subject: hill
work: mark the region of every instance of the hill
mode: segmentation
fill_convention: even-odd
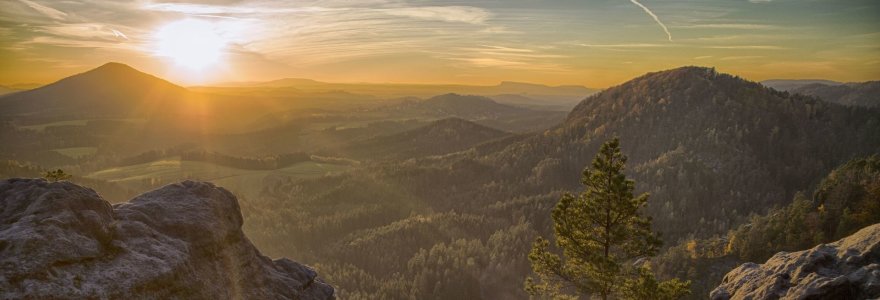
[[[460,95],[451,93],[433,97],[421,102],[414,103],[414,108],[418,110],[423,110],[425,114],[440,115],[446,115],[472,119],[497,119],[500,115],[515,114],[522,114],[529,110],[498,103],[488,97],[469,95]]]
[[[343,152],[348,155],[361,159],[372,159],[383,158],[402,159],[451,153],[468,149],[478,144],[504,137],[511,135],[505,132],[458,118],[446,118],[431,123],[422,127],[395,134],[377,137],[349,145]]]
[[[562,120],[565,114],[559,111],[538,110],[499,103],[485,96],[469,95],[461,95],[453,93],[449,93],[432,97],[422,101],[406,101],[402,103],[376,109],[384,112],[405,115],[411,118],[416,117],[442,118],[455,117],[472,121],[491,127],[517,132],[543,130]]]
[[[737,265],[750,261],[764,261],[780,251],[790,252],[811,248],[818,244],[829,243],[845,237],[880,221],[880,157],[874,155],[870,157],[854,159],[830,172],[817,186],[797,194],[788,205],[774,209],[765,214],[752,216],[747,222],[724,234],[705,239],[687,239],[667,249],[652,261],[659,273],[693,281],[692,290],[700,300],[722,282],[722,277]],[[814,191],[810,197],[810,190]]]
[[[249,210],[257,225],[252,228],[255,242],[275,253],[329,254],[307,258],[325,262],[318,268],[339,282],[342,293],[349,296],[382,293],[389,298],[404,298],[456,286],[461,293],[488,298],[521,297],[521,282],[529,272],[527,256],[534,234],[548,235],[551,229],[549,216],[562,191],[578,191],[581,171],[605,140],[619,135],[624,153],[629,156],[627,174],[636,180],[637,191],[651,193],[646,213],[653,217],[654,229],[661,232],[668,246],[691,237],[707,237],[724,233],[748,221],[749,217],[789,203],[796,192],[810,189],[834,167],[852,158],[880,151],[880,115],[877,110],[838,105],[803,96],[789,94],[707,68],[687,67],[650,73],[584,99],[560,124],[538,133],[509,136],[475,146],[472,150],[442,156],[369,164],[342,174],[279,184],[265,190],[263,204],[276,208],[271,211]],[[271,224],[316,215],[324,216],[320,234],[312,223],[285,224],[280,228]],[[397,222],[420,224],[411,230],[389,233],[380,229]],[[367,239],[372,243],[360,244],[356,255],[345,251],[348,246],[337,241]],[[463,275],[476,281],[465,287],[455,285]],[[388,263],[388,256],[410,260],[407,265]],[[429,217],[438,213],[454,215],[441,221]],[[285,241],[308,241],[305,248]],[[427,249],[423,252],[412,252],[412,248]],[[383,247],[401,244],[408,247]]]
[[[385,98],[416,97],[429,97],[443,93],[454,93],[486,96],[507,94],[524,96],[533,100],[532,105],[568,105],[596,92],[598,90],[575,85],[550,86],[539,84],[505,81],[498,84],[481,86],[477,85],[438,84],[393,84],[371,83],[330,83],[298,78],[286,78],[264,82],[253,82],[227,83],[218,85],[217,89],[239,88],[243,89],[262,88],[271,88],[304,92],[315,92],[342,91]],[[211,87],[198,87],[199,90],[211,90]]]
[[[804,95],[813,96],[829,102],[849,106],[876,107],[880,106],[880,81],[870,81],[872,82],[854,83],[850,83],[835,85],[830,85],[818,83],[811,84],[792,89],[791,88],[790,92]]]
[[[13,88],[6,86],[4,86],[0,85],[0,96],[20,91],[21,90]]]
[[[774,89],[781,91],[790,91],[807,85],[816,84],[820,84],[832,86],[844,84],[843,83],[829,80],[817,79],[772,79],[759,82],[762,83],[761,84]]]
[[[186,89],[154,76],[139,71],[126,65],[118,63],[107,63],[95,69],[65,78],[54,83],[31,90],[16,93],[0,97],[0,115],[5,116],[26,115],[30,117],[37,115],[44,117],[75,116],[80,118],[111,117],[141,115],[167,109],[169,104],[186,99],[189,95]]]
[[[619,135],[625,153],[629,156],[629,171],[639,184],[641,190],[653,194],[647,211],[655,218],[655,227],[673,237],[702,232],[721,232],[740,222],[742,217],[782,204],[796,192],[807,188],[835,166],[855,156],[862,156],[880,151],[880,112],[831,104],[805,97],[785,94],[731,75],[717,73],[712,68],[684,67],[676,69],[648,74],[594,95],[581,102],[561,125],[529,140],[514,144],[497,153],[488,153],[481,159],[492,165],[510,165],[512,170],[501,178],[514,178],[530,173],[546,159],[560,160],[558,172],[568,174],[563,181],[534,186],[538,191],[544,186],[576,187],[579,171],[605,140]]]

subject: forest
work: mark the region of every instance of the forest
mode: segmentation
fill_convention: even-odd
[[[840,238],[878,221],[880,197],[880,112],[875,108],[835,102],[793,92],[781,91],[709,68],[687,67],[650,73],[583,98],[560,89],[557,95],[584,99],[566,113],[556,104],[522,106],[508,96],[447,94],[424,97],[387,98],[329,91],[300,91],[282,99],[278,90],[237,87],[183,89],[125,67],[110,65],[39,91],[42,101],[62,101],[59,92],[98,78],[126,76],[206,105],[197,122],[183,122],[188,114],[158,114],[152,111],[122,111],[110,101],[92,103],[88,95],[70,94],[71,102],[104,108],[77,114],[75,108],[41,114],[28,111],[26,106],[3,111],[0,138],[16,143],[0,143],[0,174],[4,177],[41,177],[47,170],[64,169],[72,181],[92,188],[113,203],[152,189],[185,179],[212,181],[234,193],[240,201],[246,236],[268,257],[291,257],[314,267],[342,299],[526,299],[525,278],[535,275],[528,257],[537,237],[554,237],[553,211],[565,193],[580,194],[582,174],[605,142],[618,137],[622,154],[629,158],[623,173],[634,181],[634,193],[650,195],[639,212],[649,219],[660,243],[647,265],[657,280],[690,280],[690,299],[703,299],[727,271],[745,261],[763,261],[776,252],[799,250]],[[248,109],[234,99],[245,93],[262,106]],[[0,102],[25,101],[34,95],[24,92],[0,98]],[[126,89],[107,92],[106,97],[125,97]],[[218,122],[235,113],[240,114],[235,124]]]

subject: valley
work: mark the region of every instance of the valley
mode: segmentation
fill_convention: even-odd
[[[290,257],[314,266],[344,299],[452,299],[523,298],[522,282],[531,270],[526,256],[536,236],[550,235],[550,212],[564,191],[577,191],[581,171],[603,142],[618,136],[629,159],[626,174],[636,180],[636,191],[651,193],[644,212],[653,219],[653,229],[662,234],[663,250],[654,262],[660,278],[678,277],[694,281],[694,300],[706,295],[720,280],[719,276],[744,259],[766,259],[766,254],[756,255],[722,249],[755,218],[804,200],[812,208],[819,199],[806,199],[837,166],[880,152],[880,113],[874,108],[777,90],[705,67],[685,67],[649,73],[592,95],[584,88],[537,86],[505,83],[495,87],[448,87],[337,85],[298,80],[208,87],[183,88],[120,64],[109,64],[48,86],[0,97],[0,136],[5,140],[0,157],[8,162],[1,172],[4,177],[33,177],[43,170],[61,169],[74,176],[69,180],[91,186],[112,202],[183,180],[204,180],[231,190],[240,200],[245,233],[266,255]],[[456,94],[451,91],[480,93],[519,93],[523,96],[581,94],[583,100],[566,112],[552,96],[546,105],[518,106],[520,98]],[[127,78],[160,91],[157,99],[132,96],[151,92],[123,87],[93,95],[94,79]],[[682,264],[716,271],[684,271]],[[692,244],[709,250],[688,255]],[[830,241],[853,229],[820,239]],[[430,95],[442,87],[450,91]]]
[[[147,299],[470,300],[566,299],[571,300],[880,300],[880,0],[604,0],[598,1],[300,0],[4,0],[0,2],[0,299]]]

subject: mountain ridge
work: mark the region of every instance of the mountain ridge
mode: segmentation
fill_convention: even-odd
[[[499,176],[516,178],[531,171],[543,161],[550,159],[562,160],[554,172],[577,174],[601,143],[614,136],[619,136],[625,153],[630,156],[631,172],[642,191],[651,191],[656,201],[649,201],[649,208],[662,231],[678,237],[687,228],[714,228],[714,232],[723,231],[742,217],[725,217],[732,210],[743,213],[790,199],[793,193],[806,188],[830,169],[853,156],[869,154],[880,150],[880,137],[877,133],[880,114],[875,110],[867,110],[826,103],[809,97],[785,94],[735,76],[716,72],[712,68],[684,67],[649,73],[586,98],[573,109],[562,124],[497,152],[483,153],[480,159],[492,165],[510,166],[509,174]],[[709,209],[691,204],[682,198],[686,186],[702,186],[705,190],[684,198],[695,198],[697,194],[709,195],[726,203]],[[671,170],[683,173],[690,182],[684,186],[668,176],[659,176]],[[566,188],[577,188],[576,176],[559,182]],[[701,218],[705,220],[726,219],[711,226],[696,224]],[[859,145],[847,148],[826,144],[829,140],[840,140],[836,144]],[[747,172],[745,168],[755,176],[726,176],[722,174]],[[744,187],[755,192],[750,196],[735,195]],[[726,180],[697,183],[717,176],[730,177]],[[695,216],[687,221],[674,217],[680,215]],[[788,166],[798,166],[799,171],[790,170]],[[790,153],[804,153],[798,157]],[[773,178],[787,178],[783,182]]]
[[[880,81],[870,81],[858,83],[848,83],[836,85],[830,85],[819,83],[815,83],[806,85],[790,90],[790,92],[816,97],[825,101],[837,104],[849,106],[874,107],[880,106]]]

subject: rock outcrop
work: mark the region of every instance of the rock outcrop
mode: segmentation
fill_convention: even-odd
[[[710,298],[714,300],[741,299],[759,300],[764,299],[875,299],[880,297],[880,223],[867,227],[848,237],[833,243],[820,245],[809,250],[788,253],[780,252],[763,264],[746,263],[729,272],[724,278],[721,285],[711,292]]]
[[[0,181],[0,299],[44,298],[157,299],[180,298],[195,299],[334,299],[334,288],[318,279],[315,270],[285,258],[272,261],[260,253],[241,231],[243,220],[237,200],[231,193],[210,183],[188,181],[171,185],[143,194],[125,203],[111,205],[92,190],[67,182],[49,182],[39,179],[11,179]]]

